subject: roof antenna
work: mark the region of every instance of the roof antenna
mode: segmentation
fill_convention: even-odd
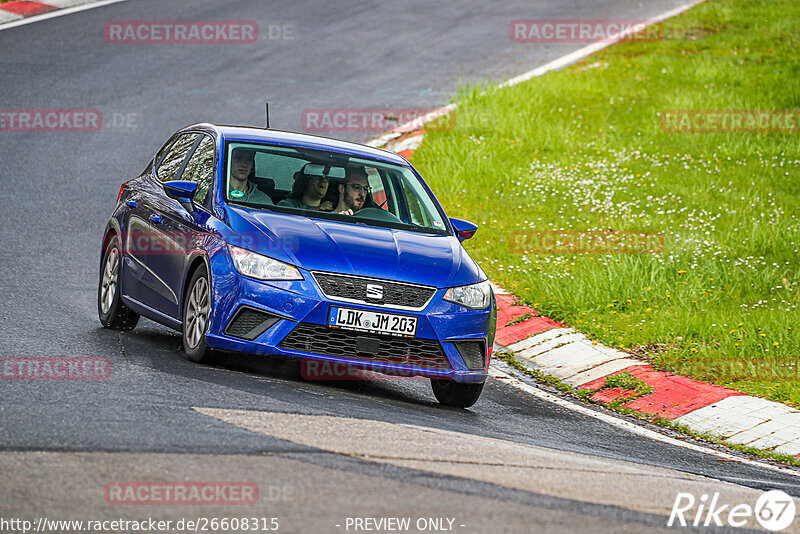
[[[266,124],[265,128],[268,129],[270,128],[269,107],[269,103],[267,101],[266,106]]]

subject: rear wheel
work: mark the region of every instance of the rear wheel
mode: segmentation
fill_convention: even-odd
[[[189,283],[184,302],[182,334],[183,332],[183,348],[186,358],[195,362],[208,362],[211,358],[211,348],[206,344],[205,336],[211,311],[211,297],[210,284],[206,266],[202,265],[195,270]]]
[[[436,398],[441,404],[454,407],[465,408],[474,405],[480,396],[485,383],[463,383],[442,379],[431,379],[431,384],[433,392]]]
[[[99,319],[104,327],[117,330],[132,330],[138,322],[140,316],[128,308],[121,302],[120,293],[120,269],[122,262],[122,257],[118,239],[115,234],[109,240],[104,253],[100,275],[97,298]]]

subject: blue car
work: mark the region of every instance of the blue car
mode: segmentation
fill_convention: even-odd
[[[182,332],[184,354],[190,361],[206,362],[214,350],[305,358],[303,362],[430,378],[435,397],[445,405],[467,407],[475,404],[486,380],[496,325],[496,303],[485,273],[460,244],[478,230],[474,223],[447,217],[431,191],[409,162],[397,154],[363,145],[297,133],[249,127],[196,124],[178,131],[162,146],[141,175],[121,185],[115,209],[104,231],[98,293],[98,310],[101,323],[109,329],[131,330],[141,315]]]

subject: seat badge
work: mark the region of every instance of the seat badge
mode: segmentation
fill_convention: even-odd
[[[366,284],[366,298],[370,300],[383,300],[383,286],[376,284]]]

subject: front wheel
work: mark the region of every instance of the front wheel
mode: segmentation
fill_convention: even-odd
[[[211,292],[209,279],[206,266],[202,265],[194,272],[189,284],[184,303],[182,332],[183,336],[183,350],[187,359],[196,362],[208,362],[211,358],[211,348],[206,344],[205,337],[211,311]]]
[[[120,296],[120,269],[122,262],[122,257],[118,238],[115,234],[107,243],[103,257],[97,296],[99,318],[102,325],[107,328],[117,330],[132,330],[138,322],[140,316],[128,308],[122,303]]]
[[[443,405],[462,408],[466,408],[474,405],[480,396],[485,383],[463,383],[442,379],[431,379],[431,384],[433,392],[437,400]]]

